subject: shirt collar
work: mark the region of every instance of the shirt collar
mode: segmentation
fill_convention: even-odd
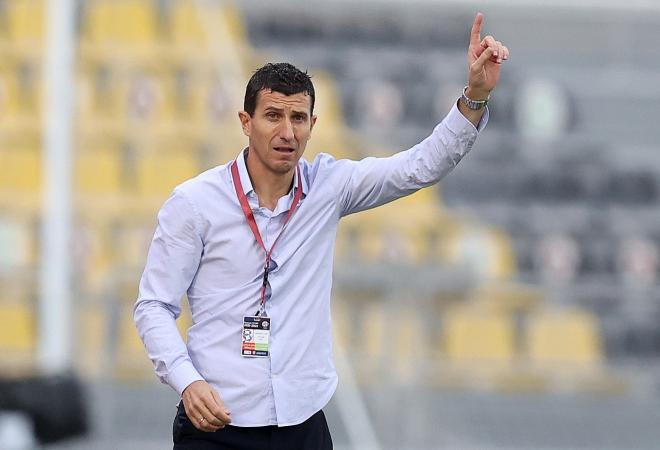
[[[240,152],[236,159],[239,174],[244,193],[247,196],[251,192],[253,192],[253,188],[248,172],[246,162],[246,157],[248,149],[246,148]],[[303,195],[307,196],[308,190],[308,186],[307,181],[305,176],[303,174],[302,179],[302,183]],[[299,163],[299,170],[294,171],[294,178],[293,182],[294,190],[297,186],[298,180],[298,175],[299,171],[302,175],[302,170]]]

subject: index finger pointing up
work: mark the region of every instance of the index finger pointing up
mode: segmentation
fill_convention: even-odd
[[[471,46],[476,46],[480,44],[481,40],[480,33],[481,35],[481,27],[483,20],[483,13],[477,13],[472,27],[471,34],[470,42]]]

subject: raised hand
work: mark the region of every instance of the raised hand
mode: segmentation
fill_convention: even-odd
[[[474,100],[482,100],[487,98],[492,90],[496,87],[499,79],[502,62],[509,58],[509,51],[507,47],[489,35],[482,39],[481,36],[481,30],[484,17],[482,13],[478,13],[475,18],[471,32],[470,43],[468,51],[468,63],[469,67],[468,78],[468,89],[465,95]]]

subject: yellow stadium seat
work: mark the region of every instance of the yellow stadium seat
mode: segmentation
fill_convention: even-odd
[[[38,64],[28,62],[21,64],[9,62],[0,66],[0,129],[11,131],[16,131],[22,134],[26,132],[25,127],[38,131],[41,125],[40,120],[42,109],[43,82]]]
[[[500,230],[493,228],[475,224],[466,224],[461,227],[455,227],[447,237],[447,258],[455,264],[467,266],[471,269],[480,277],[487,279],[509,279],[516,271],[515,255],[510,237]]]
[[[527,356],[532,364],[550,369],[575,368],[587,368],[599,365],[603,358],[603,352],[599,328],[596,318],[586,311],[572,310],[542,310],[530,316],[528,321],[526,338]]]
[[[76,361],[78,368],[82,370],[83,374],[89,376],[103,376],[106,362],[108,345],[107,344],[109,318],[104,308],[98,304],[86,305],[78,312],[78,320],[80,325],[77,349],[79,356]]]
[[[119,313],[117,328],[115,331],[116,346],[114,348],[114,354],[111,355],[112,366],[114,370],[115,377],[122,380],[146,380],[153,376],[153,370],[148,358],[143,344],[139,337],[133,320],[132,311],[133,307],[131,303],[119,306]]]
[[[458,365],[467,364],[496,367],[509,366],[512,362],[516,354],[515,328],[511,317],[500,313],[473,308],[468,306],[451,310],[447,312],[443,320],[443,345],[447,360]]]
[[[78,114],[80,120],[84,123],[88,121],[111,120],[119,121],[125,118],[128,93],[127,83],[116,68],[109,64],[100,63],[90,65],[80,72],[78,82],[80,95],[77,103],[79,107]]]
[[[39,193],[42,183],[42,167],[41,156],[39,150],[30,146],[23,146],[19,145],[10,148],[0,149],[0,153],[2,153],[3,167],[2,166],[3,175],[0,179],[0,190],[4,190],[11,193],[30,194],[35,194]]]
[[[146,0],[96,0],[88,4],[83,27],[85,38],[92,43],[119,47],[127,44],[140,45],[147,45],[155,43],[158,35],[158,25],[157,14],[153,2]],[[130,53],[132,49],[124,47],[126,51]]]
[[[117,194],[121,191],[122,181],[122,169],[121,152],[119,148],[103,148],[105,149],[88,150],[84,150],[76,156],[75,173],[75,177],[76,181],[75,186],[78,192],[84,194]]]
[[[220,4],[220,2],[196,2],[192,0],[178,0],[173,3],[171,11],[170,32],[173,41],[176,45],[208,50],[213,45],[212,41],[215,29],[221,28],[226,36],[234,42],[245,42],[245,30],[242,18],[239,11],[235,8]]]
[[[438,208],[435,189],[424,189],[388,205],[347,217],[340,228],[339,244],[350,242],[353,248],[339,248],[339,255],[356,256],[365,263],[375,263],[387,261],[403,264],[438,262],[444,257],[441,246],[442,232],[453,222]]]
[[[155,226],[151,223],[147,223],[138,219],[126,218],[119,223],[117,227],[113,232],[115,238],[113,248],[113,254],[112,258],[115,264],[122,267],[139,268],[143,268],[151,239],[153,235]]]
[[[381,372],[383,361],[384,363],[384,352],[387,347],[387,320],[385,307],[382,302],[373,302],[364,306],[359,316],[359,325],[354,331],[351,348],[354,351],[358,353],[357,362],[357,374],[360,379],[365,382],[373,381],[375,376]]]
[[[342,116],[341,99],[339,88],[331,74],[323,71],[315,71],[313,79],[316,97],[314,112],[323,122],[323,126],[335,127],[344,125],[344,120]]]
[[[133,304],[137,290],[135,290],[133,295],[126,299],[123,299],[123,304],[119,308],[119,320],[117,326],[116,335],[117,343],[113,357],[115,362],[116,376],[122,379],[150,379],[153,375],[153,369],[138,333],[133,320]],[[190,326],[192,322],[186,299],[182,299],[182,312],[176,323],[178,330],[184,341],[187,341],[187,330]]]
[[[362,155],[355,152],[354,148],[362,148],[364,144],[359,144],[351,138],[351,134],[345,124],[342,116],[341,99],[338,87],[332,76],[328,73],[321,71],[315,71],[313,79],[316,95],[314,114],[318,116],[319,120],[318,126],[314,128],[311,140],[306,151],[306,158],[312,159],[320,152],[329,153],[338,158],[361,159]]]
[[[37,50],[41,47],[44,41],[45,31],[45,0],[12,0],[5,2],[7,10],[6,11],[7,25],[9,33],[9,37],[16,43]]]
[[[88,203],[79,207],[85,211],[79,214],[79,219],[74,230],[76,238],[73,245],[79,270],[76,274],[78,278],[78,282],[82,288],[92,293],[100,293],[106,286],[107,278],[112,268],[112,234],[109,219],[96,211],[88,212],[89,208],[88,204],[93,203],[95,195]]]
[[[395,311],[396,319],[389,321],[393,330],[391,350],[394,353],[390,355],[393,359],[392,375],[397,384],[408,384],[417,380],[422,368],[422,364],[428,357],[429,348],[428,344],[429,340],[422,322],[419,309],[412,307],[406,307],[399,305],[400,310]]]
[[[418,310],[413,307],[380,301],[374,301],[361,305],[344,305],[336,311],[343,311],[342,321],[335,324],[335,330],[340,330],[339,337],[344,348],[355,357],[359,377],[363,382],[373,383],[376,376],[379,381],[397,384],[408,384],[419,379],[424,359],[428,357],[428,337]],[[350,307],[353,311],[350,315],[346,315]]]
[[[137,181],[139,194],[146,196],[165,196],[172,191],[175,186],[188,179],[198,174],[199,170],[198,163],[195,155],[190,152],[182,151],[167,151],[159,152],[155,151],[148,153],[142,157],[138,163],[138,176]]]
[[[0,70],[0,117],[2,121],[11,120],[20,111],[19,104],[19,92],[17,84],[17,71],[16,67],[2,67]]]
[[[176,82],[174,75],[159,67],[142,67],[125,74],[125,79],[120,79],[123,103],[120,107],[120,113],[127,119],[129,123],[141,126],[162,123],[174,117],[175,86]],[[172,126],[172,123],[165,123],[166,126]]]
[[[344,300],[335,296],[332,300],[332,315],[331,313],[332,320],[334,340],[345,349],[349,348],[351,336],[351,316],[347,302]]]
[[[148,63],[126,67],[103,63],[88,64],[81,74],[80,81],[81,90],[78,114],[85,130],[96,135],[104,130],[111,133],[118,133],[128,132],[132,134],[147,135],[160,130],[171,130],[179,127],[177,120],[177,108],[178,98],[176,73],[166,66],[158,63]],[[191,119],[190,114],[182,114],[178,117],[185,126]]]
[[[242,106],[236,97],[236,92],[225,78],[215,70],[203,71],[187,70],[185,74],[184,81],[180,86],[182,107],[187,114],[187,118],[212,126],[217,123],[229,120],[235,121],[234,126],[239,129],[239,124],[236,113]]]
[[[35,321],[35,317],[33,309],[31,305],[23,303],[3,303],[0,304],[0,350],[4,352],[28,352],[34,349],[36,340]]]
[[[494,310],[500,310],[506,313],[524,313],[529,311],[541,304],[543,300],[543,292],[541,288],[518,283],[500,282],[484,283],[473,291],[471,295],[472,302]]]

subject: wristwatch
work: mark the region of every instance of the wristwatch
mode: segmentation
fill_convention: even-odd
[[[484,100],[474,100],[469,98],[466,94],[468,87],[469,86],[465,86],[461,96],[461,100],[469,109],[474,110],[479,110],[485,107],[488,103],[490,95]]]

